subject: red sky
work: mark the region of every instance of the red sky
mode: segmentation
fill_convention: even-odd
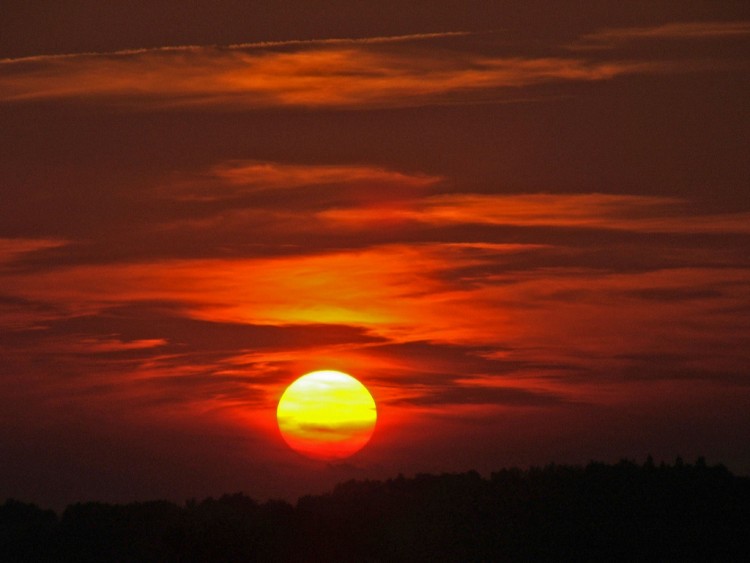
[[[750,473],[750,157],[750,4],[735,2],[548,2],[247,2],[122,2],[9,0],[0,14],[0,496],[55,506],[88,499],[119,501],[165,497],[180,500],[241,490],[259,499],[320,492],[345,479],[535,464],[703,456],[741,473]],[[284,388],[301,374],[318,369],[346,370],[367,385],[379,405],[379,425],[369,446],[342,464],[303,459],[286,446],[276,429],[275,406]]]

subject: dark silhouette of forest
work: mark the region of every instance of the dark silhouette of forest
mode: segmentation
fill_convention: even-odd
[[[302,497],[295,506],[279,500],[259,503],[240,493],[178,505],[163,500],[120,505],[92,502],[69,505],[60,515],[27,503],[8,499],[0,508],[0,560],[7,562],[102,562],[389,561],[529,561],[552,560],[597,561],[746,561],[750,552],[750,478],[734,476],[723,465],[709,466],[703,461],[657,465],[649,458],[643,466],[626,460],[613,465],[593,462],[584,467],[557,465],[527,469],[504,469],[484,478],[474,471],[456,474],[401,476],[384,481],[350,481],[339,484],[329,494]]]

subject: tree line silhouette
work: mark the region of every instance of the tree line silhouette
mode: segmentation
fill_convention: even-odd
[[[95,502],[71,504],[60,514],[9,498],[0,508],[0,560],[8,562],[112,562],[381,561],[603,561],[742,561],[750,555],[750,478],[732,475],[723,465],[708,466],[702,458],[689,465],[678,458],[674,464],[655,464],[650,457],[643,465],[624,460],[616,464],[591,463],[586,466],[550,465],[540,468],[499,470],[484,478],[474,471],[455,474],[401,476],[383,481],[353,480],[339,484],[328,494],[301,497],[295,505],[282,501],[258,502],[240,493],[177,505],[165,500],[121,505]]]

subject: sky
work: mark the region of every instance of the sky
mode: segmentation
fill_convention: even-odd
[[[560,463],[704,457],[742,474],[750,474],[750,103],[750,5],[746,2],[479,1],[239,1],[4,1],[0,17],[0,499],[11,497],[58,508],[75,501],[183,500],[240,491],[260,500],[323,492],[342,480]],[[304,458],[287,447],[276,425],[276,406],[286,386],[306,372],[324,369],[345,371],[366,384],[378,406],[378,423],[369,445],[338,463]]]

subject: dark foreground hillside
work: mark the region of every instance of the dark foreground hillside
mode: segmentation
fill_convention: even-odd
[[[722,466],[708,467],[702,460],[686,465],[679,460],[672,466],[624,462],[614,465],[592,463],[585,467],[555,466],[527,470],[509,469],[496,472],[487,480],[476,473],[425,475],[381,481],[351,481],[338,485],[331,494],[301,498],[296,507],[284,502],[258,503],[240,493],[179,506],[165,501],[119,505],[92,503],[70,505],[61,515],[10,499],[0,506],[0,561],[127,562],[362,561],[492,561],[514,560],[745,561],[750,553],[750,478],[734,476]]]

